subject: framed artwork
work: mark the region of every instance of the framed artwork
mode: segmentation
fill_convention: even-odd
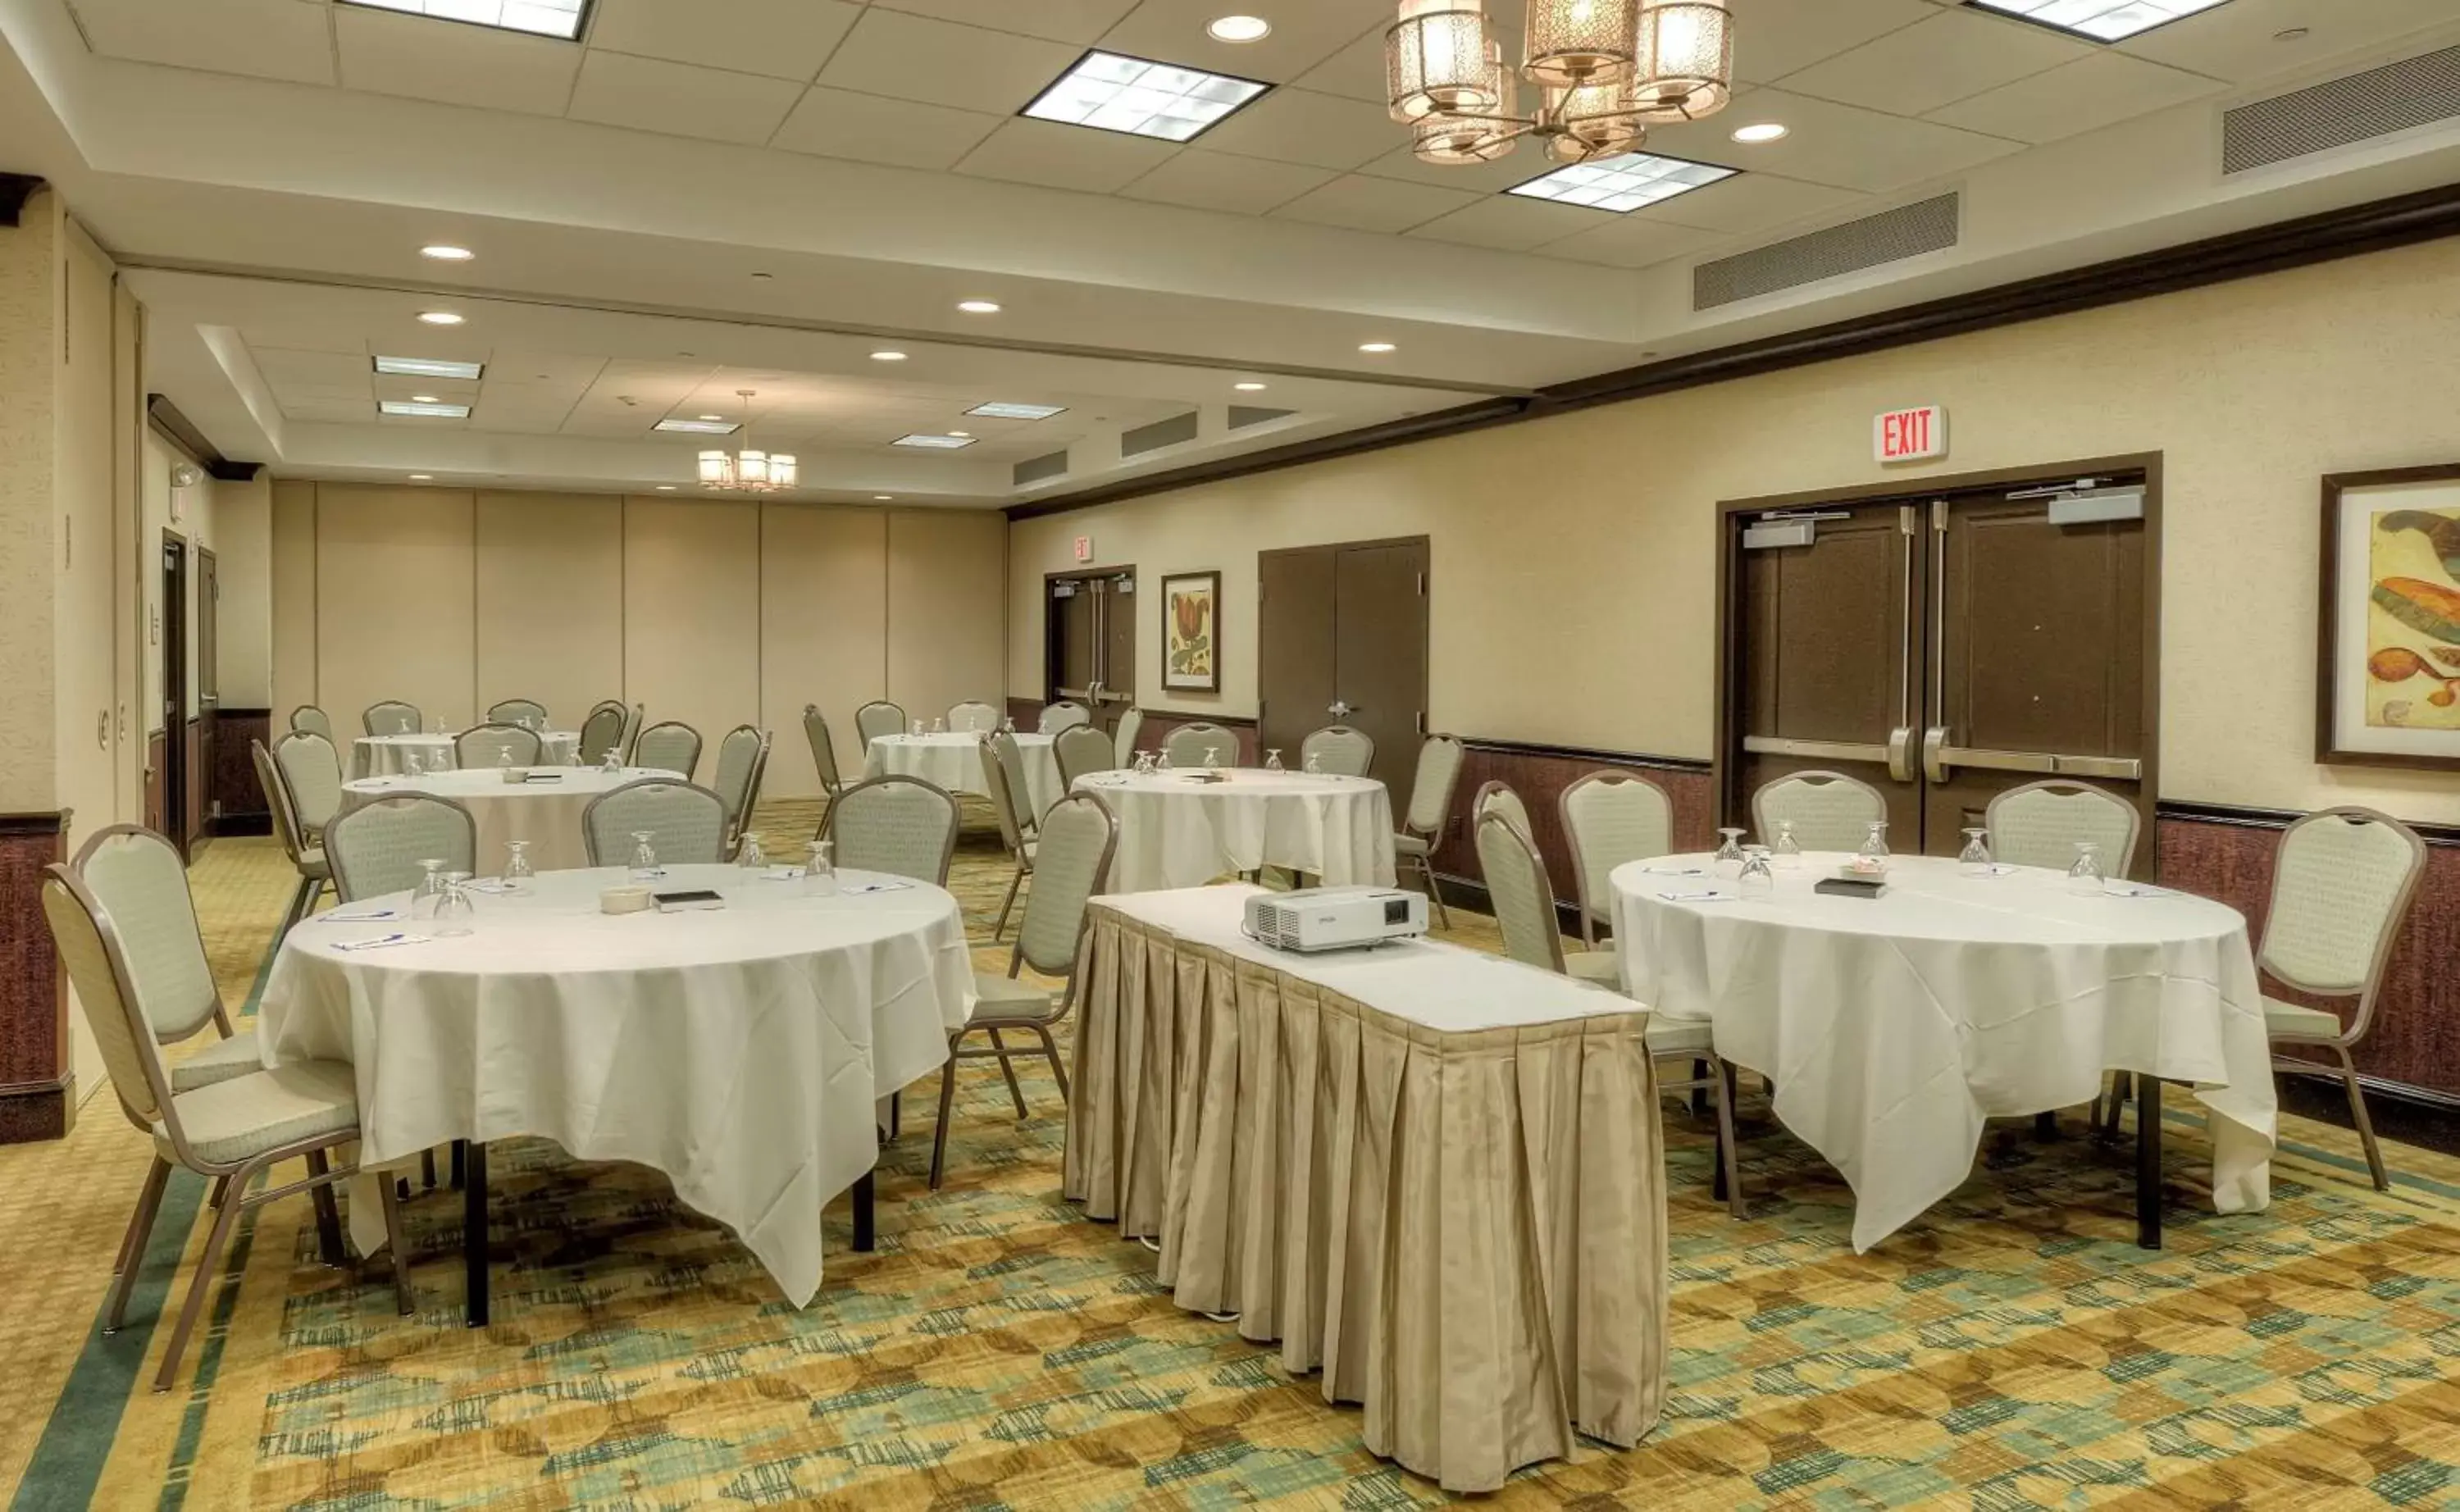
[[[2323,480],[2317,757],[2322,763],[2460,770],[2460,464],[2325,477]]]
[[[1207,571],[1162,576],[1160,593],[1164,655],[1161,686],[1170,691],[1218,692],[1220,688],[1219,643],[1219,571]]]

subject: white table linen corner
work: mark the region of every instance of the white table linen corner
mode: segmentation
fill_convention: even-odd
[[[908,734],[878,736],[866,746],[865,777],[898,775],[919,777],[949,792],[989,797],[981,734],[965,732],[945,732],[916,736]],[[1018,817],[1029,822],[1065,794],[1051,736],[1019,731],[1017,737],[1029,790],[1024,799],[1030,811]]]
[[[1206,782],[1195,772],[1171,771],[1143,775],[1123,771],[1091,774],[1076,780],[1075,791],[1092,793],[1111,808],[1120,826],[1109,884],[1113,893],[1150,892],[1200,886],[1216,878],[1275,866],[1318,877],[1324,885],[1394,885],[1397,875],[1390,797],[1384,783],[1368,778],[1229,768],[1219,782]]]

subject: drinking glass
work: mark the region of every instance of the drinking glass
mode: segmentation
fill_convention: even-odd
[[[911,737],[921,739],[925,734],[924,722],[920,719],[914,719],[911,724]]]
[[[434,751],[429,761],[430,773],[440,775],[456,769],[456,747],[450,740]]]
[[[1869,863],[1865,869],[1884,869],[1891,854],[1886,839],[1887,820],[1871,821],[1866,839],[1857,854],[1857,862]]]
[[[444,890],[444,872],[448,862],[442,859],[426,859],[419,862],[424,875],[414,895],[411,911],[414,918],[435,917],[437,903]]]
[[[1994,870],[1992,855],[1987,841],[1986,828],[1968,827],[1962,830],[1966,842],[1959,857],[1960,869],[1963,875],[1984,877],[1992,875]]]
[[[946,727],[944,717],[935,717],[932,722],[931,733],[935,735],[945,733]]]
[[[499,773],[512,771],[513,766],[513,760],[511,749],[507,746],[499,748],[497,767]]]
[[[2099,844],[2091,841],[2077,841],[2076,858],[2068,870],[2068,891],[2078,896],[2098,896],[2104,892],[2107,879]]]
[[[1205,769],[1208,773],[1219,771],[1220,766],[1220,754],[1219,746],[1207,746],[1205,759]]]
[[[604,756],[601,765],[602,772],[610,776],[619,775],[623,770],[621,751],[619,747],[609,747]]]
[[[805,874],[803,891],[810,896],[835,896],[838,890],[838,882],[834,862],[834,843],[828,841],[816,840],[808,843],[809,858]]]
[[[661,875],[653,844],[653,831],[631,832],[635,846],[631,863],[632,880],[636,882],[653,881]]]
[[[1719,830],[1722,841],[1714,855],[1712,865],[1716,874],[1728,878],[1739,877],[1745,859],[1742,838],[1745,832],[1742,828],[1726,827]]]
[[[1149,776],[1155,771],[1155,756],[1151,751],[1137,751],[1135,755],[1133,770],[1135,775]]]
[[[1013,713],[1003,716],[999,727],[1002,732],[1012,735],[1017,734],[1017,728]]]
[[[423,776],[426,771],[422,756],[418,749],[412,747],[407,750],[404,769],[406,777],[416,777]]]
[[[529,857],[531,841],[526,840],[507,841],[508,855],[502,876],[503,881],[512,893],[525,894],[533,890],[535,871]]]
[[[1322,752],[1307,753],[1304,760],[1304,769],[1308,776],[1322,776]]]
[[[1273,773],[1283,773],[1285,769],[1281,751],[1276,748],[1267,751],[1262,770]]]
[[[758,833],[748,832],[743,835],[738,850],[737,863],[742,869],[754,871],[765,870],[768,863]]]
[[[1156,772],[1167,772],[1173,770],[1173,765],[1169,749],[1166,745],[1157,754],[1155,765]]]
[[[1793,821],[1781,820],[1772,850],[1773,863],[1778,869],[1798,870],[1802,863],[1802,847],[1793,833]]]
[[[435,918],[438,926],[436,932],[439,937],[458,937],[472,934],[476,909],[468,891],[470,873],[454,871],[445,877],[444,890],[437,900]]]
[[[1775,890],[1775,882],[1770,847],[1755,844],[1745,847],[1743,863],[1739,872],[1738,890],[1746,900],[1763,900],[1772,897]]]

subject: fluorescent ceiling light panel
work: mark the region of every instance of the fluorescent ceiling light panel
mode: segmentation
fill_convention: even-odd
[[[981,405],[965,412],[968,415],[1017,420],[1039,421],[1066,413],[1066,407],[1005,402],[993,402]]]
[[[1260,82],[1093,50],[1023,111],[1025,117],[1179,142],[1193,139],[1269,89]]]
[[[942,435],[907,435],[892,443],[897,446],[922,449],[950,450],[961,449],[974,444],[974,438]]]
[[[1512,194],[1623,214],[1657,203],[1736,175],[1735,169],[1641,153],[1634,153],[1564,167],[1508,190]]]
[[[374,359],[374,372],[384,374],[442,378],[477,381],[483,377],[484,364],[378,355]]]
[[[739,422],[679,418],[668,418],[658,421],[653,429],[660,432],[716,436],[732,436],[741,428]]]
[[[2104,42],[2117,42],[2224,4],[2228,0],[1967,0],[1968,6],[2016,17],[2068,33]]]
[[[567,40],[579,38],[587,12],[587,0],[340,0],[344,4],[369,9],[391,11]]]
[[[380,401],[379,408],[381,415],[392,416],[466,419],[472,413],[470,405],[451,403],[387,400]]]

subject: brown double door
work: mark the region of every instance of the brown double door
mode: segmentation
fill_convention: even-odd
[[[1135,571],[1132,566],[1052,576],[1046,582],[1049,595],[1047,670],[1048,697],[1071,699],[1087,706],[1104,733],[1114,733],[1117,722],[1134,701],[1136,661]]]
[[[1722,519],[1724,671],[1719,760],[1724,822],[1750,828],[1750,797],[1762,784],[1792,772],[1824,768],[1862,778],[1885,795],[1894,850],[1953,856],[1999,792],[2051,777],[2099,785],[2137,806],[2151,834],[2158,626],[2151,543],[2157,539],[2157,496],[2142,465],[2052,476],[1971,479],[1912,496],[1846,498],[1729,506]],[[2149,868],[2150,847],[2138,846],[2138,868]]]
[[[1327,725],[1344,724],[1361,730],[1376,743],[1372,775],[1406,802],[1427,720],[1430,543],[1415,539],[1276,550],[1259,553],[1259,735],[1262,750],[1279,750],[1294,769],[1305,735]]]

